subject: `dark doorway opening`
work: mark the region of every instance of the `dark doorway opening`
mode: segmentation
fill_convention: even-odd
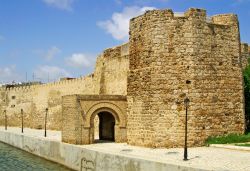
[[[113,115],[111,113],[107,112],[101,112],[98,114],[99,120],[99,140],[110,141],[115,141],[115,119]]]

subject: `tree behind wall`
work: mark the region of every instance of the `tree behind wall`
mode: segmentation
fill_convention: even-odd
[[[244,72],[244,81],[245,85],[244,89],[245,99],[245,111],[246,127],[246,132],[250,132],[250,65],[248,65],[245,69]],[[250,64],[250,58],[248,58],[248,63]]]

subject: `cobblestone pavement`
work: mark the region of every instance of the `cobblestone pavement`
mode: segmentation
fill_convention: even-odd
[[[177,165],[188,166],[194,168],[198,168],[212,170],[226,171],[230,170],[241,171],[250,171],[250,151],[245,151],[220,148],[212,147],[204,147],[188,148],[188,161],[183,161],[183,148],[158,149],[131,146],[124,143],[114,143],[104,142],[100,143],[88,145],[81,145],[81,147],[92,150],[117,155],[127,156],[132,158],[136,158],[172,164]],[[42,137],[44,136],[44,130],[25,129],[25,135],[29,136]],[[48,131],[48,139],[52,139],[57,141],[61,141],[61,131]],[[22,134],[20,128],[9,128],[8,131]],[[3,127],[0,127],[0,131],[4,129]]]

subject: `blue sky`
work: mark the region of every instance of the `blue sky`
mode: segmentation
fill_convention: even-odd
[[[242,42],[250,43],[250,34],[248,33],[250,26],[250,0],[125,0],[26,0],[0,0],[0,83],[10,82],[14,80],[17,82],[26,80],[26,72],[28,80],[33,80],[33,74],[36,81],[54,81],[61,77],[67,76],[76,77],[90,73],[94,67],[96,56],[101,53],[104,49],[121,44],[127,41],[128,37],[128,22],[131,17],[141,14],[144,10],[156,8],[159,9],[170,8],[177,12],[181,12],[186,11],[189,7],[205,8],[210,16],[215,14],[226,13],[235,13],[239,16]]]

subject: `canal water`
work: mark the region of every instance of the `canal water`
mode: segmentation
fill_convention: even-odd
[[[29,153],[16,148],[0,142],[0,171],[71,171],[71,170],[63,166],[53,162],[51,162],[42,158],[36,156]]]

